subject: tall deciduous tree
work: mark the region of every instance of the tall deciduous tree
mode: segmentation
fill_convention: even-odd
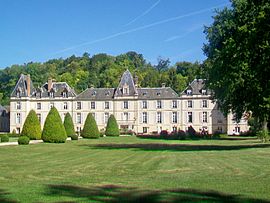
[[[253,1],[249,0],[232,0],[232,7],[217,12],[213,24],[209,27],[205,28],[205,32],[207,36],[208,42],[204,47],[204,52],[207,57],[208,85],[214,92],[214,97],[218,102],[223,111],[227,113],[231,110],[239,119],[245,111],[251,111],[254,116],[259,118],[264,124],[264,129],[267,130],[267,120],[269,120],[270,110],[270,81],[269,79],[270,71],[270,0]]]

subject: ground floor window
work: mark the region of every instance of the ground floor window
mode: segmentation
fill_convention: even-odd
[[[143,127],[143,133],[147,133],[148,131],[147,127]]]

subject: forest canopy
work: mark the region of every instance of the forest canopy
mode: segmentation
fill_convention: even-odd
[[[31,62],[21,65],[13,65],[0,70],[0,103],[6,106],[9,102],[9,98],[12,91],[15,86],[20,74],[30,74],[35,87],[41,86],[43,84],[51,77],[58,81],[64,81],[74,88],[77,93],[82,91],[91,86],[98,87],[117,87],[120,78],[123,72],[128,69],[138,77],[139,86],[144,87],[160,87],[162,83],[173,88],[179,94],[193,79],[202,77],[202,65],[198,62],[178,62],[173,65],[170,64],[170,60],[159,57],[157,60],[157,66],[147,62],[146,61],[142,54],[139,54],[133,51],[131,51],[117,56],[113,56],[103,53],[97,54],[92,56],[88,53],[85,53],[81,56],[77,56],[73,55],[65,59],[62,58],[49,60],[43,63],[35,62]]]

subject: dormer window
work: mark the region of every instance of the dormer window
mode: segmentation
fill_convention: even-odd
[[[21,94],[20,90],[17,90],[16,93],[16,97],[20,97],[21,95]]]
[[[129,93],[129,87],[126,83],[123,87],[123,93],[124,95],[128,95]]]
[[[190,90],[187,90],[187,95],[192,95],[192,90],[188,89]]]
[[[159,92],[157,92],[157,96],[160,96],[162,94]]]
[[[107,96],[109,96],[110,92],[111,91],[108,91],[104,94]]]
[[[66,91],[64,91],[63,93],[62,91],[62,96],[63,98],[67,98],[68,95]]]
[[[96,91],[93,91],[92,94],[92,96],[96,96]]]
[[[50,98],[54,98],[54,92],[50,92],[49,95]]]
[[[147,94],[147,92],[143,92],[143,96],[146,96]]]
[[[202,95],[206,95],[206,90],[204,88],[202,91]]]

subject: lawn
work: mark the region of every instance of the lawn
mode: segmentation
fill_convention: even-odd
[[[97,140],[90,140],[82,139],[78,141],[69,141],[64,144],[49,144],[45,143],[25,146],[12,146],[0,147],[0,172],[0,202],[123,202],[171,202],[188,201],[197,202],[219,202],[223,201],[238,202],[257,202],[270,201],[270,144],[262,144],[256,139],[174,141],[152,140],[129,137],[117,137],[113,138],[101,138]]]

